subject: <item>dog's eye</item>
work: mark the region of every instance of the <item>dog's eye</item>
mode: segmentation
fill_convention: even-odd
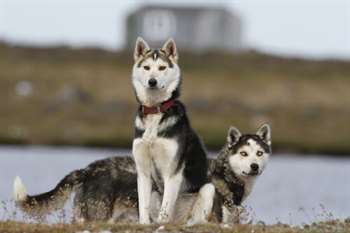
[[[244,151],[242,151],[241,150],[240,155],[246,157],[248,156],[248,153]]]
[[[142,67],[146,70],[150,70],[150,66],[144,66]]]
[[[159,71],[162,71],[166,69],[166,66],[159,66],[158,70],[159,68]]]
[[[257,156],[259,156],[259,157],[263,155],[263,152],[261,151],[257,151]]]

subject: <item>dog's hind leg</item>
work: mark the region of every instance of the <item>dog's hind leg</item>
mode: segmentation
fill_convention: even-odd
[[[86,222],[86,214],[83,214],[86,212],[84,208],[87,208],[85,207],[86,203],[84,201],[83,197],[83,193],[81,189],[81,187],[78,187],[75,194],[73,208],[73,222],[81,224]]]
[[[206,223],[210,214],[212,211],[215,193],[215,188],[213,184],[211,183],[207,183],[209,184],[206,184],[200,189],[198,197],[193,207],[191,215],[191,218],[188,220],[187,225],[192,226],[190,225],[201,224]]]

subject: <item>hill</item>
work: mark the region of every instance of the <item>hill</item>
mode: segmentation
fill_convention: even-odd
[[[276,151],[290,151],[310,153],[322,153],[343,154],[350,153],[350,61],[324,60],[320,61],[278,57],[252,51],[247,53],[234,55],[229,54],[207,53],[199,55],[180,52],[180,64],[183,74],[182,99],[187,106],[193,126],[203,138],[208,148],[213,149],[220,148],[224,141],[228,127],[234,125],[246,132],[254,131],[261,124],[265,122],[271,123],[273,132],[273,146]],[[130,78],[132,55],[126,52],[113,52],[92,48],[74,49],[67,47],[41,48],[14,46],[1,42],[0,50],[0,143],[7,143],[105,146],[130,147],[133,133],[133,120],[137,104],[134,96]]]

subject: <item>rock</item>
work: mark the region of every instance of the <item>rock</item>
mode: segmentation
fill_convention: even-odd
[[[27,97],[28,96],[32,95],[33,91],[32,83],[30,81],[26,81],[24,80],[16,83],[15,88],[15,93],[19,96]]]
[[[81,102],[86,103],[91,101],[92,100],[92,96],[86,91],[78,87],[70,85],[67,85],[63,87],[63,89],[59,92],[58,97],[58,102],[67,103]]]

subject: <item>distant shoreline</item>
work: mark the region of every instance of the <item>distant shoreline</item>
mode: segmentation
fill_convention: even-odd
[[[110,144],[106,143],[98,144],[100,143],[94,144],[63,144],[59,143],[45,144],[40,144],[20,143],[16,142],[10,143],[9,142],[3,143],[0,140],[0,147],[17,147],[21,148],[32,147],[53,147],[58,149],[61,148],[65,148],[69,147],[74,148],[90,149],[113,150],[131,151],[131,146],[128,147],[128,144]],[[337,153],[333,151],[314,152],[304,151],[283,150],[274,149],[273,155],[286,156],[317,156],[334,158],[335,156],[340,158],[345,157],[350,157],[350,151],[343,151]],[[213,156],[220,151],[221,147],[217,146],[211,147],[206,146],[207,150],[210,156]]]
[[[312,154],[350,155],[350,149],[350,101],[350,61],[288,58],[259,53],[255,51],[232,55],[213,51],[201,54],[180,53],[180,65],[183,71],[182,101],[186,104],[192,124],[203,140],[209,150],[218,150],[223,146],[228,127],[234,125],[246,132],[250,132],[267,121],[272,127],[273,151]],[[132,55],[128,52],[113,52],[95,48],[74,49],[66,46],[45,48],[19,46],[0,42],[0,144],[29,145],[71,145],[95,147],[130,147],[133,134],[133,119],[137,106],[130,81],[130,72],[132,64]]]

